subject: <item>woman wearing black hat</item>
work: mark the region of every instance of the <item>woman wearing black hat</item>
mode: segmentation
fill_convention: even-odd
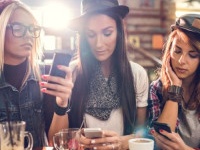
[[[200,148],[200,15],[192,14],[188,14],[178,18],[175,24],[171,26],[172,30],[167,41],[164,49],[163,60],[163,64],[161,68],[160,77],[158,80],[152,82],[150,88],[149,108],[150,112],[150,127],[152,124],[152,122],[157,120],[158,122],[167,123],[170,127],[173,133],[169,133],[162,129],[161,128],[160,133],[168,137],[168,139],[162,136],[153,130],[151,132],[154,136],[157,144],[161,149],[172,150],[188,150],[196,148],[196,149]]]
[[[125,38],[123,23],[123,19],[129,11],[128,6],[119,5],[117,0],[82,0],[82,15],[78,18],[73,20],[70,27],[79,32],[80,36],[79,55],[77,60],[71,64],[76,64],[75,71],[76,79],[71,98],[72,107],[69,116],[69,123],[70,127],[80,127],[83,120],[85,120],[84,127],[100,127],[105,130],[110,130],[108,131],[104,131],[104,136],[108,137],[94,140],[89,139],[85,139],[85,143],[98,149],[99,147],[94,144],[104,143],[103,149],[128,149],[128,139],[133,138],[134,137],[133,132],[136,125],[144,125],[146,115],[146,111],[148,92],[148,79],[147,74],[143,67],[133,62],[128,61],[126,53]]]

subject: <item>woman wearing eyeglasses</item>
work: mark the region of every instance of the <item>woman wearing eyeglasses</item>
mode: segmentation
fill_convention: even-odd
[[[1,31],[0,44],[0,122],[7,121],[18,121],[22,120],[26,122],[26,130],[32,133],[34,143],[34,147],[40,147],[48,144],[45,132],[44,109],[49,109],[44,104],[44,100],[43,93],[49,94],[56,97],[55,109],[54,112],[48,135],[49,142],[52,138],[53,134],[61,129],[67,127],[67,116],[64,111],[66,110],[68,104],[68,100],[73,84],[71,78],[71,72],[69,68],[62,66],[58,66],[59,69],[65,71],[67,74],[65,79],[41,74],[40,68],[38,62],[41,55],[41,28],[29,9],[23,4],[17,1],[7,1],[0,1],[0,27]],[[56,84],[51,84],[41,80],[50,81]]]

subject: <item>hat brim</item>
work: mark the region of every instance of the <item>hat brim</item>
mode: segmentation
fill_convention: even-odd
[[[73,30],[78,31],[80,31],[82,28],[84,22],[87,17],[95,13],[100,13],[104,12],[109,11],[113,12],[117,14],[123,18],[125,18],[125,17],[129,12],[129,8],[127,6],[121,5],[122,6],[111,7],[113,8],[108,8],[100,9],[96,11],[86,12],[88,13],[83,14],[80,16],[74,19],[70,20],[68,27]]]
[[[189,31],[195,33],[200,34],[200,31],[194,28],[188,27],[187,28],[183,26],[177,26],[176,24],[172,24],[174,25],[170,25],[172,26],[170,27],[172,31],[178,28],[179,29],[181,29]]]

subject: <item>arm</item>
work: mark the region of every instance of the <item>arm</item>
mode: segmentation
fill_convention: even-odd
[[[190,147],[184,143],[184,142],[179,135],[179,134],[173,132],[171,133],[165,132],[167,131],[162,131],[161,133],[169,138],[170,140],[167,139],[161,135],[155,132],[153,132],[153,135],[155,139],[156,143],[158,146],[159,147],[162,149],[178,150],[194,150],[194,148]]]
[[[158,119],[159,123],[160,122],[166,123],[170,125],[172,131],[175,131],[177,119],[178,117],[178,103],[173,101],[169,99],[170,100],[167,100],[165,104],[162,112]],[[181,87],[182,85],[182,80],[180,80],[172,69],[170,63],[170,56],[168,56],[166,66],[166,72],[167,76],[170,81],[170,85],[175,85]]]
[[[55,84],[53,84],[49,82],[41,82],[40,84],[42,88],[41,89],[42,92],[56,97],[56,103],[59,107],[66,108],[68,105],[68,100],[71,94],[72,88],[73,88],[72,77],[71,69],[68,67],[63,66],[59,66],[59,69],[65,71],[66,73],[66,77],[64,78],[54,76],[50,76],[46,75],[42,76],[44,80],[50,81],[54,83]],[[48,135],[48,137],[50,145],[52,144],[52,139],[54,134],[60,130],[64,128],[68,128],[68,115],[58,115],[54,112],[53,116],[49,130]],[[50,89],[52,90],[47,90]],[[47,109],[49,109],[48,107]]]
[[[138,107],[137,110],[137,119],[136,126],[144,126],[146,122],[146,121],[147,107]]]

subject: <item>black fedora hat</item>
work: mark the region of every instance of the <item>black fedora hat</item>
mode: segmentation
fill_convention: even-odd
[[[200,34],[200,15],[198,14],[188,14],[181,16],[177,19],[175,24],[171,25],[171,27],[172,31],[176,29],[177,28],[183,29],[188,31]]]
[[[74,19],[70,21],[69,28],[73,29],[74,30],[80,30],[81,28],[82,23],[88,15],[94,14],[95,13],[99,13],[109,11],[113,12],[117,14],[123,18],[128,14],[129,10],[129,8],[127,6],[123,5],[119,5],[119,4],[118,0],[82,0],[81,5],[81,15],[77,18]]]

